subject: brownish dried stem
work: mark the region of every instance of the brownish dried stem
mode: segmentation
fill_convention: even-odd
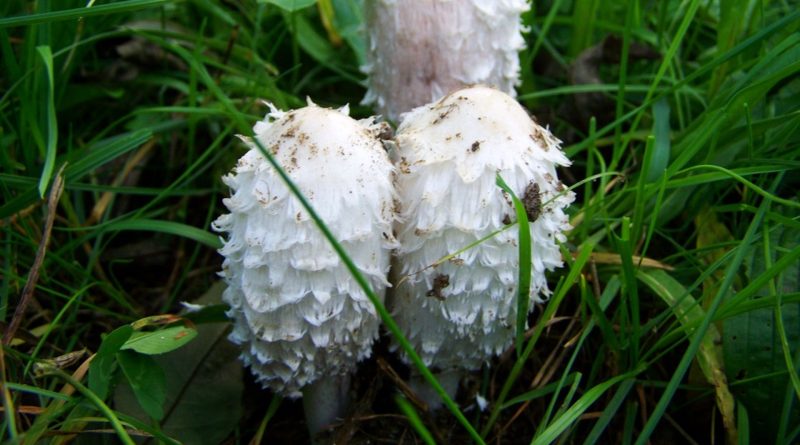
[[[17,409],[15,408],[13,400],[6,384],[6,371],[4,354],[4,350],[2,346],[0,346],[0,393],[2,397],[3,407],[8,416],[7,421],[8,425],[11,431],[17,423]]]
[[[63,164],[56,175],[48,197],[47,214],[45,223],[41,238],[34,261],[30,271],[18,305],[16,309],[13,317],[3,337],[2,345],[8,345],[14,337],[15,332],[19,327],[27,309],[32,300],[34,291],[38,280],[40,271],[48,246],[55,216],[59,199],[63,190],[63,172],[66,164]]]
[[[429,410],[427,403],[420,399],[412,389],[408,385],[404,379],[396,372],[386,360],[381,357],[377,357],[377,363],[382,372],[392,381],[408,400],[420,410],[427,413]]]
[[[112,187],[117,187],[123,184],[133,171],[137,168],[141,167],[149,156],[156,144],[157,140],[153,138],[140,147],[132,156],[127,159],[122,169],[112,182]],[[100,220],[108,208],[116,193],[113,191],[107,191],[103,193],[94,206],[84,225],[89,226],[94,224]]]

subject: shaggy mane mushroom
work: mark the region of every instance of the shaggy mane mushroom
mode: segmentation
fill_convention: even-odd
[[[290,398],[304,397],[307,420],[312,435],[342,415],[346,404],[349,376],[359,361],[370,355],[372,344],[378,334],[379,319],[374,307],[302,206],[252,140],[243,138],[250,149],[223,180],[231,188],[231,196],[223,201],[230,213],[221,216],[214,222],[214,230],[228,234],[220,253],[225,257],[222,274],[228,286],[222,298],[232,307],[228,314],[235,324],[229,339],[242,346],[241,358],[265,387]],[[347,116],[347,108],[336,110],[322,108],[310,103],[308,107],[288,112],[273,110],[264,120],[255,124],[254,133],[263,148],[268,149],[319,214],[379,295],[388,285],[389,252],[396,244],[392,232],[394,191],[392,181],[393,168],[378,137],[384,127],[367,121],[358,122]]]
[[[515,334],[518,252],[516,230],[505,230],[435,267],[429,266],[511,224],[515,213],[511,201],[496,184],[496,175],[500,174],[511,188],[529,207],[532,248],[531,300],[540,303],[549,293],[545,273],[562,265],[558,243],[567,241],[563,232],[570,229],[564,209],[575,198],[557,179],[556,167],[570,165],[559,147],[560,142],[546,129],[536,124],[514,99],[501,91],[483,86],[475,86],[453,92],[435,103],[419,107],[406,114],[396,134],[396,155],[399,159],[397,187],[400,198],[399,248],[394,273],[401,278],[389,303],[393,316],[427,366],[442,370],[443,384],[454,392],[463,371],[474,370],[510,346]],[[429,397],[428,402],[436,406],[437,400]]]

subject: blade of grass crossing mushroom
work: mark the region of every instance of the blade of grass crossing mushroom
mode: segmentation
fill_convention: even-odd
[[[385,306],[344,249],[299,189],[291,180],[288,175],[270,153],[256,138],[252,139],[262,154],[268,161],[286,184],[291,192],[298,200],[331,245],[351,274],[375,307],[387,329],[391,332],[421,374],[441,397],[445,405],[464,427],[473,439],[478,443],[483,444],[484,442],[460,410],[422,360],[392,318]]]
[[[737,246],[735,256],[726,269],[726,272],[717,292],[713,299],[701,324],[692,334],[691,341],[659,400],[653,410],[636,441],[635,445],[642,445],[646,444],[665,413],[667,408],[698,351],[703,340],[722,302],[724,296],[728,294],[737,272],[742,263],[750,245],[753,241],[768,207],[769,200],[764,200],[760,206],[739,246]],[[778,175],[772,187],[776,187],[783,175]]]
[[[510,196],[514,205],[516,214],[516,218],[518,225],[518,260],[519,264],[517,290],[517,312],[515,346],[517,358],[521,357],[527,324],[530,295],[531,269],[532,265],[531,252],[531,240],[530,229],[526,211],[524,205],[517,197],[513,191],[498,174],[496,178],[496,184]]]
[[[477,246],[510,228],[514,224],[510,224],[492,232],[485,236],[467,245],[440,258],[424,268],[411,273],[401,278],[398,283],[395,283],[395,287],[412,276],[420,273],[427,269],[434,268],[444,263]]]
[[[261,153],[282,179],[293,196],[296,197],[345,265],[355,280],[371,301],[385,326],[397,340],[402,349],[406,352],[420,373],[431,385],[440,396],[448,409],[465,429],[476,443],[484,444],[483,440],[476,430],[465,417],[457,405],[450,397],[416,352],[371,287],[366,279],[360,272],[344,249],[301,192],[268,150],[254,137],[254,142]],[[205,68],[194,59],[188,51],[178,46],[164,42],[164,44],[185,60],[197,74],[198,78],[233,116],[238,130],[243,134],[251,134],[252,131],[239,113],[237,107],[229,97],[225,95]]]

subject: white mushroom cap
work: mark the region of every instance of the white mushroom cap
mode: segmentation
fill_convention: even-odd
[[[264,385],[283,395],[297,397],[301,388],[324,376],[339,376],[351,372],[358,361],[369,355],[371,346],[378,333],[379,319],[372,304],[301,205],[252,141],[244,138],[250,149],[239,161],[233,172],[223,178],[233,193],[223,202],[231,213],[220,216],[213,225],[215,230],[228,234],[220,253],[225,256],[222,274],[229,286],[222,297],[231,307],[229,315],[235,322],[231,340],[243,346],[242,358]],[[390,249],[396,245],[391,227],[394,217],[393,168],[377,136],[382,127],[350,118],[346,107],[338,111],[319,107],[311,103],[307,107],[285,113],[274,110],[254,126],[254,133],[264,148],[270,151],[328,226],[379,295],[383,295],[387,282]]]
[[[454,92],[432,104],[417,108],[406,114],[396,134],[398,177],[397,183],[401,204],[397,276],[407,278],[398,285],[390,305],[395,318],[427,365],[445,370],[451,368],[476,369],[485,361],[510,346],[515,333],[518,262],[517,228],[509,229],[433,268],[426,267],[505,226],[515,215],[510,200],[495,183],[498,172],[521,200],[537,186],[542,207],[537,218],[530,225],[532,244],[531,299],[539,303],[549,292],[544,272],[563,265],[557,243],[567,240],[563,232],[570,229],[564,210],[575,198],[557,179],[556,166],[570,164],[559,147],[560,142],[546,129],[536,124],[516,101],[505,93],[483,86],[475,86]]]
[[[401,113],[438,99],[449,92],[467,85],[479,83],[492,85],[513,96],[518,79],[520,66],[518,52],[524,48],[520,15],[530,8],[526,0],[372,0],[367,3],[368,48],[366,65],[362,68],[368,75],[369,89],[363,103],[376,105],[378,112],[396,121]]]

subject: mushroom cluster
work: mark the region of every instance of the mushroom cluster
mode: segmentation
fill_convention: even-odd
[[[516,230],[507,230],[515,216],[511,198],[495,184],[498,173],[525,203],[531,219],[529,227],[533,244],[531,298],[536,302],[549,293],[544,272],[562,265],[558,243],[566,241],[563,232],[570,228],[564,209],[575,197],[557,180],[556,167],[570,165],[554,136],[537,124],[510,95],[486,86],[474,86],[452,92],[444,98],[406,113],[393,141],[385,141],[386,124],[350,119],[346,109],[332,110],[313,105],[290,112],[273,111],[254,127],[255,139],[243,138],[250,149],[224,179],[233,194],[223,202],[230,212],[215,220],[214,230],[228,234],[220,253],[225,257],[222,274],[228,285],[223,297],[235,326],[229,338],[243,347],[242,358],[266,387],[288,397],[304,396],[310,429],[315,433],[344,412],[348,378],[358,362],[369,355],[380,324],[374,307],[262,150],[268,150],[320,216],[376,292],[382,296],[389,283],[390,252],[395,249],[395,286],[389,305],[395,320],[425,363],[450,377],[449,390],[453,392],[462,371],[476,369],[512,344],[516,317],[516,276],[519,262]],[[394,167],[383,145],[394,151]]]
[[[478,369],[485,361],[510,346],[515,333],[518,257],[517,230],[501,230],[512,222],[515,214],[510,198],[495,183],[498,174],[525,203],[531,220],[529,226],[532,242],[531,299],[539,303],[549,292],[544,272],[562,265],[558,243],[566,241],[563,232],[571,228],[564,210],[575,198],[557,179],[556,167],[570,165],[559,146],[560,142],[546,129],[536,124],[522,107],[508,94],[483,86],[475,86],[453,92],[435,103],[416,108],[404,116],[395,138],[398,175],[396,186],[400,197],[400,221],[398,228],[397,275],[401,278],[390,303],[393,316],[425,363],[443,371]]]
[[[257,146],[268,149],[346,250],[357,267],[380,296],[388,285],[387,276],[391,249],[397,246],[392,231],[394,207],[393,167],[379,139],[379,134],[387,125],[349,118],[347,106],[337,111],[310,105],[287,113],[273,110],[253,128],[256,140],[243,138],[250,149],[239,161],[233,172],[222,179],[231,188],[231,196],[223,201],[230,212],[219,217],[214,224],[214,230],[228,234],[220,253],[225,257],[222,275],[228,284],[222,299],[230,305],[229,317],[235,322],[229,339],[242,346],[242,359],[265,386],[287,397],[299,397],[302,389],[310,397],[336,405],[347,378],[360,360],[370,355],[372,344],[378,334],[379,320],[374,307],[308,214]],[[332,406],[312,430],[333,419],[340,407]]]

